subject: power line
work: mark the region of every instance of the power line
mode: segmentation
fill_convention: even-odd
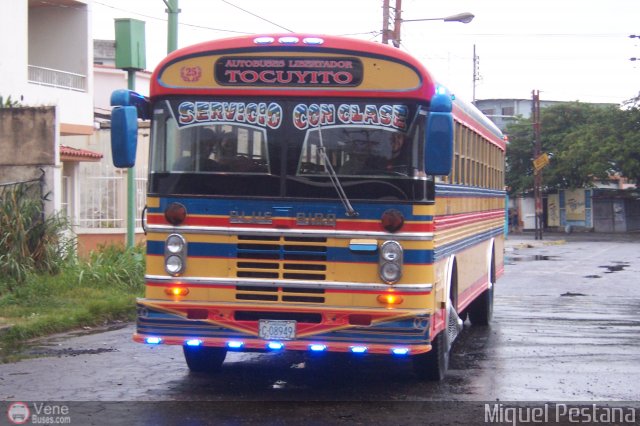
[[[231,6],[236,8],[244,12],[260,19],[271,24],[276,26],[289,32],[294,32],[294,31],[287,28],[267,19],[249,11],[238,6],[233,4],[226,0],[220,0],[224,3]]]
[[[131,14],[150,19],[163,22],[167,22],[167,18],[162,18],[133,11],[132,10],[124,9],[120,8],[94,0],[93,3],[129,14]],[[215,31],[232,33],[239,34],[252,34],[254,33],[211,27],[183,22],[179,22],[179,26],[184,26]]]

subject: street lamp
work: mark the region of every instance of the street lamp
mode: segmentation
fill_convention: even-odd
[[[394,22],[394,28],[392,32],[392,42],[395,47],[400,47],[400,42],[401,24],[405,22],[433,21],[456,22],[460,22],[466,24],[471,22],[476,17],[472,13],[466,12],[456,14],[444,17],[436,18],[408,19],[402,19],[400,15],[401,11],[397,9]],[[383,34],[383,39],[382,41],[385,45],[389,39],[387,35],[387,29],[386,25]],[[388,18],[384,18],[385,26]]]
[[[446,22],[460,22],[465,24],[469,23],[473,20],[475,16],[471,13],[467,12],[457,14],[441,18],[434,18],[412,19],[407,20],[403,19],[400,21],[405,22],[429,21],[440,20]]]

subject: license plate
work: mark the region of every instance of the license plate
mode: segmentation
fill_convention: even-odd
[[[296,321],[282,320],[259,320],[259,335],[262,339],[269,340],[291,340],[296,338]]]

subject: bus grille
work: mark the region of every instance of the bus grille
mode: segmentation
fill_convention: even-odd
[[[326,281],[327,239],[323,237],[290,237],[242,235],[238,236],[237,251],[237,262],[236,267],[237,277],[244,278],[283,279],[321,281]]]
[[[268,286],[239,286],[236,286],[236,300],[249,301],[262,301],[281,302],[304,303],[325,303],[324,289],[306,288],[283,288]]]

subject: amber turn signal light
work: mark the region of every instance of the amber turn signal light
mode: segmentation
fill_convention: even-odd
[[[185,296],[189,294],[189,289],[185,287],[170,287],[165,289],[165,293],[169,296]]]
[[[398,305],[402,303],[403,303],[403,298],[400,296],[396,294],[392,293],[385,293],[387,294],[382,294],[377,296],[377,299],[379,303],[386,305]]]

